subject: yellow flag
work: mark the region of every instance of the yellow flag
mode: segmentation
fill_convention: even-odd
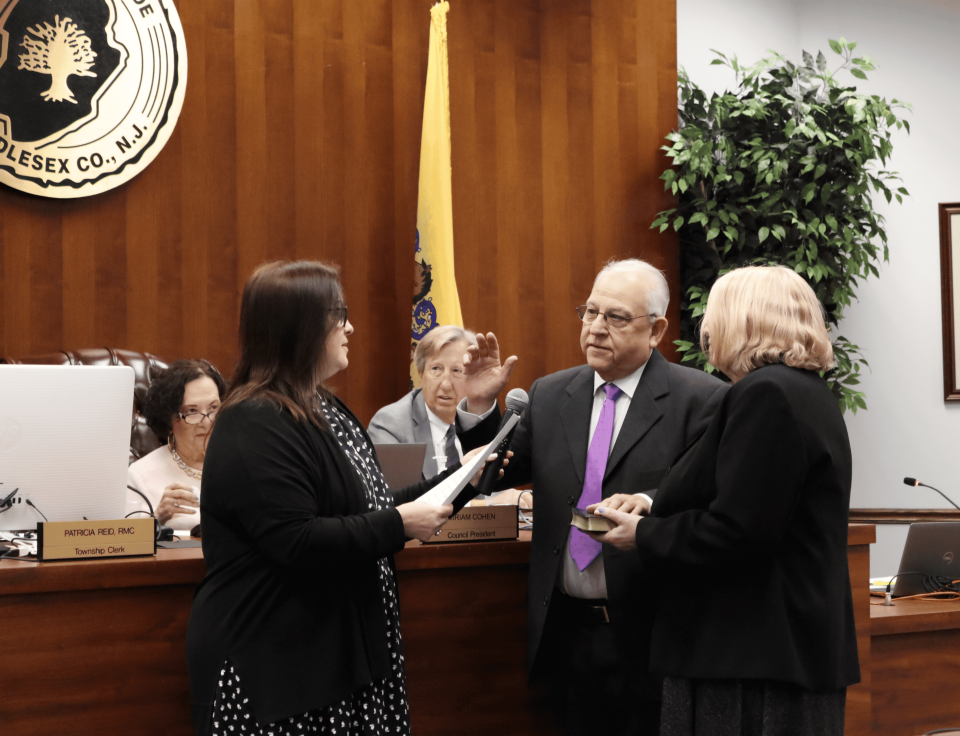
[[[421,143],[415,249],[415,272],[412,329],[411,364],[410,370],[413,386],[419,386],[419,376],[412,361],[412,352],[420,340],[437,325],[463,324],[455,276],[452,213],[451,142],[446,17],[450,4],[444,0],[431,8],[430,38]]]

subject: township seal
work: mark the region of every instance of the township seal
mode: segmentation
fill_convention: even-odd
[[[183,103],[187,77],[187,59],[182,28],[173,0],[0,0],[0,182],[35,195],[56,198],[84,197],[112,189],[136,176],[153,161],[174,131]]]

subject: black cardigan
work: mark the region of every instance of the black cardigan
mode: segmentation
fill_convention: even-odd
[[[400,514],[394,507],[368,512],[362,483],[333,436],[270,404],[246,402],[220,413],[209,443],[201,503],[206,574],[195,594],[187,635],[193,721],[197,734],[209,734],[211,710],[223,661],[232,663],[260,726],[336,702],[370,682],[385,677],[391,664],[387,646],[386,620],[376,561],[400,550],[406,542]],[[456,469],[393,493],[397,505],[413,500]],[[357,421],[341,402],[336,407]]]
[[[773,364],[752,372],[730,388],[700,441],[676,462],[657,492],[650,518],[639,521],[636,536],[639,553],[652,565],[664,590],[656,617],[652,643],[651,670],[688,678],[755,678],[792,682],[811,690],[838,689],[858,682],[860,678],[847,558],[848,515],[852,459],[846,429],[835,400],[825,382],[815,373]]]

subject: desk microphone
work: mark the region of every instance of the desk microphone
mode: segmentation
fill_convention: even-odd
[[[505,457],[517,425],[515,425],[492,452],[497,454],[496,460],[488,462],[484,467],[481,477],[475,489],[468,485],[453,502],[454,514],[458,513],[471,499],[479,495],[489,495],[493,493]],[[505,399],[506,410],[501,420],[500,429],[502,429],[511,416],[522,414],[529,402],[529,398],[526,392],[522,389],[517,388],[509,391]]]
[[[960,507],[955,503],[942,492],[938,489],[923,483],[913,478],[906,477],[903,481],[906,485],[916,487],[920,486],[932,489],[938,493],[952,505],[960,511]]]

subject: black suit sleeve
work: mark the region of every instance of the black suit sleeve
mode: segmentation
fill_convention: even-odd
[[[492,441],[498,433],[500,423],[502,418],[502,414],[498,403],[495,403],[493,409],[487,417],[482,420],[475,426],[468,430],[463,429],[460,422],[459,415],[456,420],[458,438],[465,454]]]
[[[640,555],[692,565],[723,564],[747,555],[767,554],[776,548],[788,526],[807,472],[806,448],[788,398],[780,386],[771,382],[754,383],[732,404],[717,454],[716,478],[717,494],[707,509],[686,510],[664,518],[652,517],[641,520],[637,527],[636,540]]]
[[[711,422],[723,400],[729,386],[724,383],[718,383],[712,393],[700,409],[694,408],[695,413],[690,420],[684,424],[684,438],[685,446],[678,456],[673,459],[673,464],[694,447],[696,443],[702,436]],[[639,490],[654,501],[658,492],[658,487],[648,490]],[[664,477],[656,478],[658,486]],[[695,401],[691,406],[696,407]]]
[[[513,488],[530,483],[532,476],[533,448],[533,416],[536,392],[540,381],[537,379],[530,388],[528,405],[514,431],[509,448],[514,454],[504,471],[504,476],[497,484],[497,490],[503,490]]]
[[[514,453],[504,471],[504,477],[495,485],[498,491],[530,483],[532,455],[532,409],[534,402],[534,396],[539,380],[530,389],[528,406],[515,429],[509,449]],[[492,441],[498,433],[501,421],[501,415],[498,407],[495,422],[492,415],[475,427],[467,432],[459,435],[466,452],[468,441],[471,449],[479,447]]]

